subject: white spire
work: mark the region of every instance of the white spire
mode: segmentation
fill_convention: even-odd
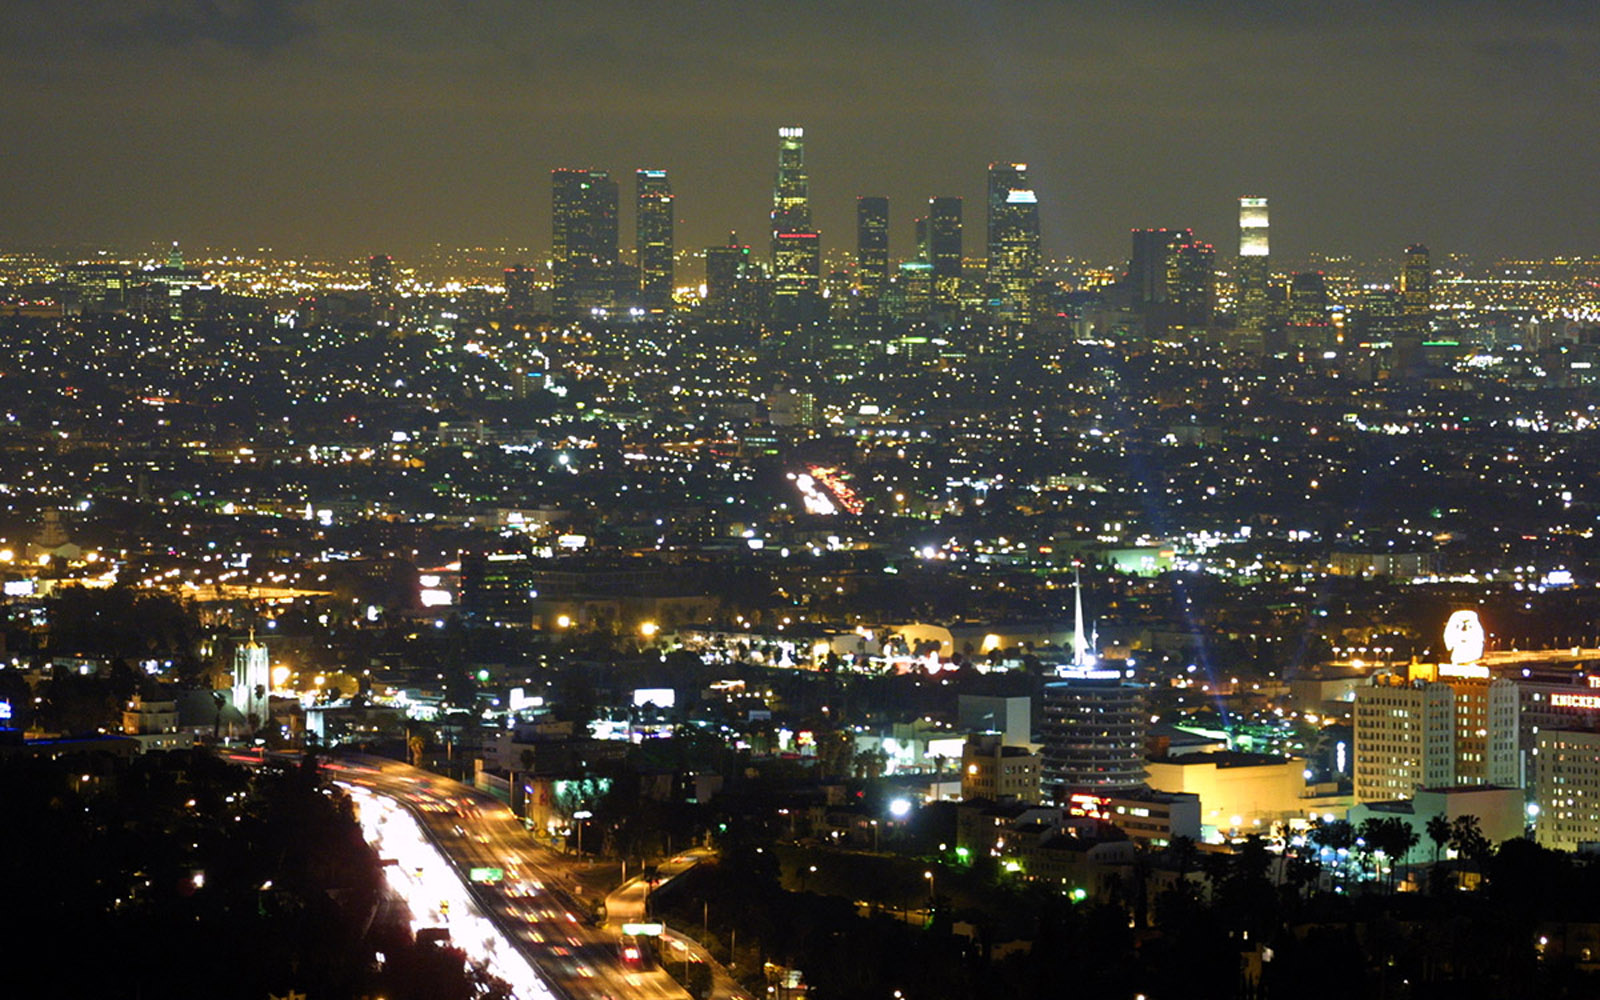
[[[1082,669],[1090,666],[1087,638],[1085,630],[1081,583],[1080,563],[1074,562],[1075,578],[1074,584],[1075,594],[1075,624],[1073,642],[1073,667]]]

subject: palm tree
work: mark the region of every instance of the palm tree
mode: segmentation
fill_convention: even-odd
[[[1389,828],[1385,835],[1387,840],[1386,849],[1392,856],[1390,883],[1391,893],[1395,890],[1399,867],[1407,860],[1411,851],[1420,841],[1420,836],[1409,822],[1399,817],[1394,817],[1386,821]]]
[[[1434,844],[1434,863],[1437,864],[1443,848],[1451,842],[1452,828],[1450,820],[1444,814],[1436,814],[1427,821],[1425,828],[1427,834]]]

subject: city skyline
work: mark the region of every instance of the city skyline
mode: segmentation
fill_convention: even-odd
[[[1592,5],[1552,2],[1511,10],[1476,3],[1270,8],[1242,1],[1203,14],[1150,4],[1119,7],[932,5],[912,19],[895,9],[741,5],[741,17],[640,15],[622,7],[485,5],[471,20],[424,7],[394,19],[319,0],[307,3],[80,5],[71,10],[13,3],[0,119],[18,140],[0,168],[8,200],[0,243],[180,241],[192,245],[272,245],[407,254],[429,244],[551,246],[542,177],[557,167],[589,167],[618,176],[645,167],[672,175],[680,248],[720,245],[729,229],[754,237],[771,209],[772,130],[787,123],[806,127],[812,207],[825,254],[853,250],[855,197],[884,194],[892,200],[891,254],[912,255],[914,207],[937,195],[982,205],[986,163],[1026,161],[1038,195],[1045,257],[1117,257],[1132,227],[1192,228],[1198,238],[1229,248],[1237,197],[1257,193],[1274,201],[1274,252],[1288,258],[1318,250],[1373,255],[1423,240],[1438,252],[1535,255],[1587,252],[1596,212],[1578,164],[1596,161],[1595,95],[1580,72],[1600,37]]]

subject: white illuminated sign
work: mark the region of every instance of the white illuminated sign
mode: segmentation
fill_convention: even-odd
[[[1455,611],[1448,620],[1444,632],[1444,644],[1450,655],[1450,663],[1455,664],[1471,664],[1481,660],[1484,651],[1485,634],[1476,612],[1472,611]]]
[[[1550,704],[1554,707],[1561,707],[1588,710],[1595,710],[1600,709],[1600,695],[1555,693],[1550,696]]]

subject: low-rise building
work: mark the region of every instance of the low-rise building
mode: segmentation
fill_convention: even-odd
[[[1219,831],[1262,832],[1276,824],[1301,818],[1306,811],[1306,764],[1302,758],[1235,752],[1201,753],[1148,761],[1149,785],[1155,790],[1199,796],[1202,825]]]
[[[124,734],[137,742],[140,754],[153,750],[181,749],[193,746],[193,733],[180,730],[178,706],[175,700],[148,700],[136,694],[123,709],[122,716],[122,729]]]
[[[1039,801],[1041,762],[1037,754],[1022,746],[1005,745],[1001,733],[985,733],[970,736],[963,747],[961,765],[961,799],[981,799],[1035,803]]]

